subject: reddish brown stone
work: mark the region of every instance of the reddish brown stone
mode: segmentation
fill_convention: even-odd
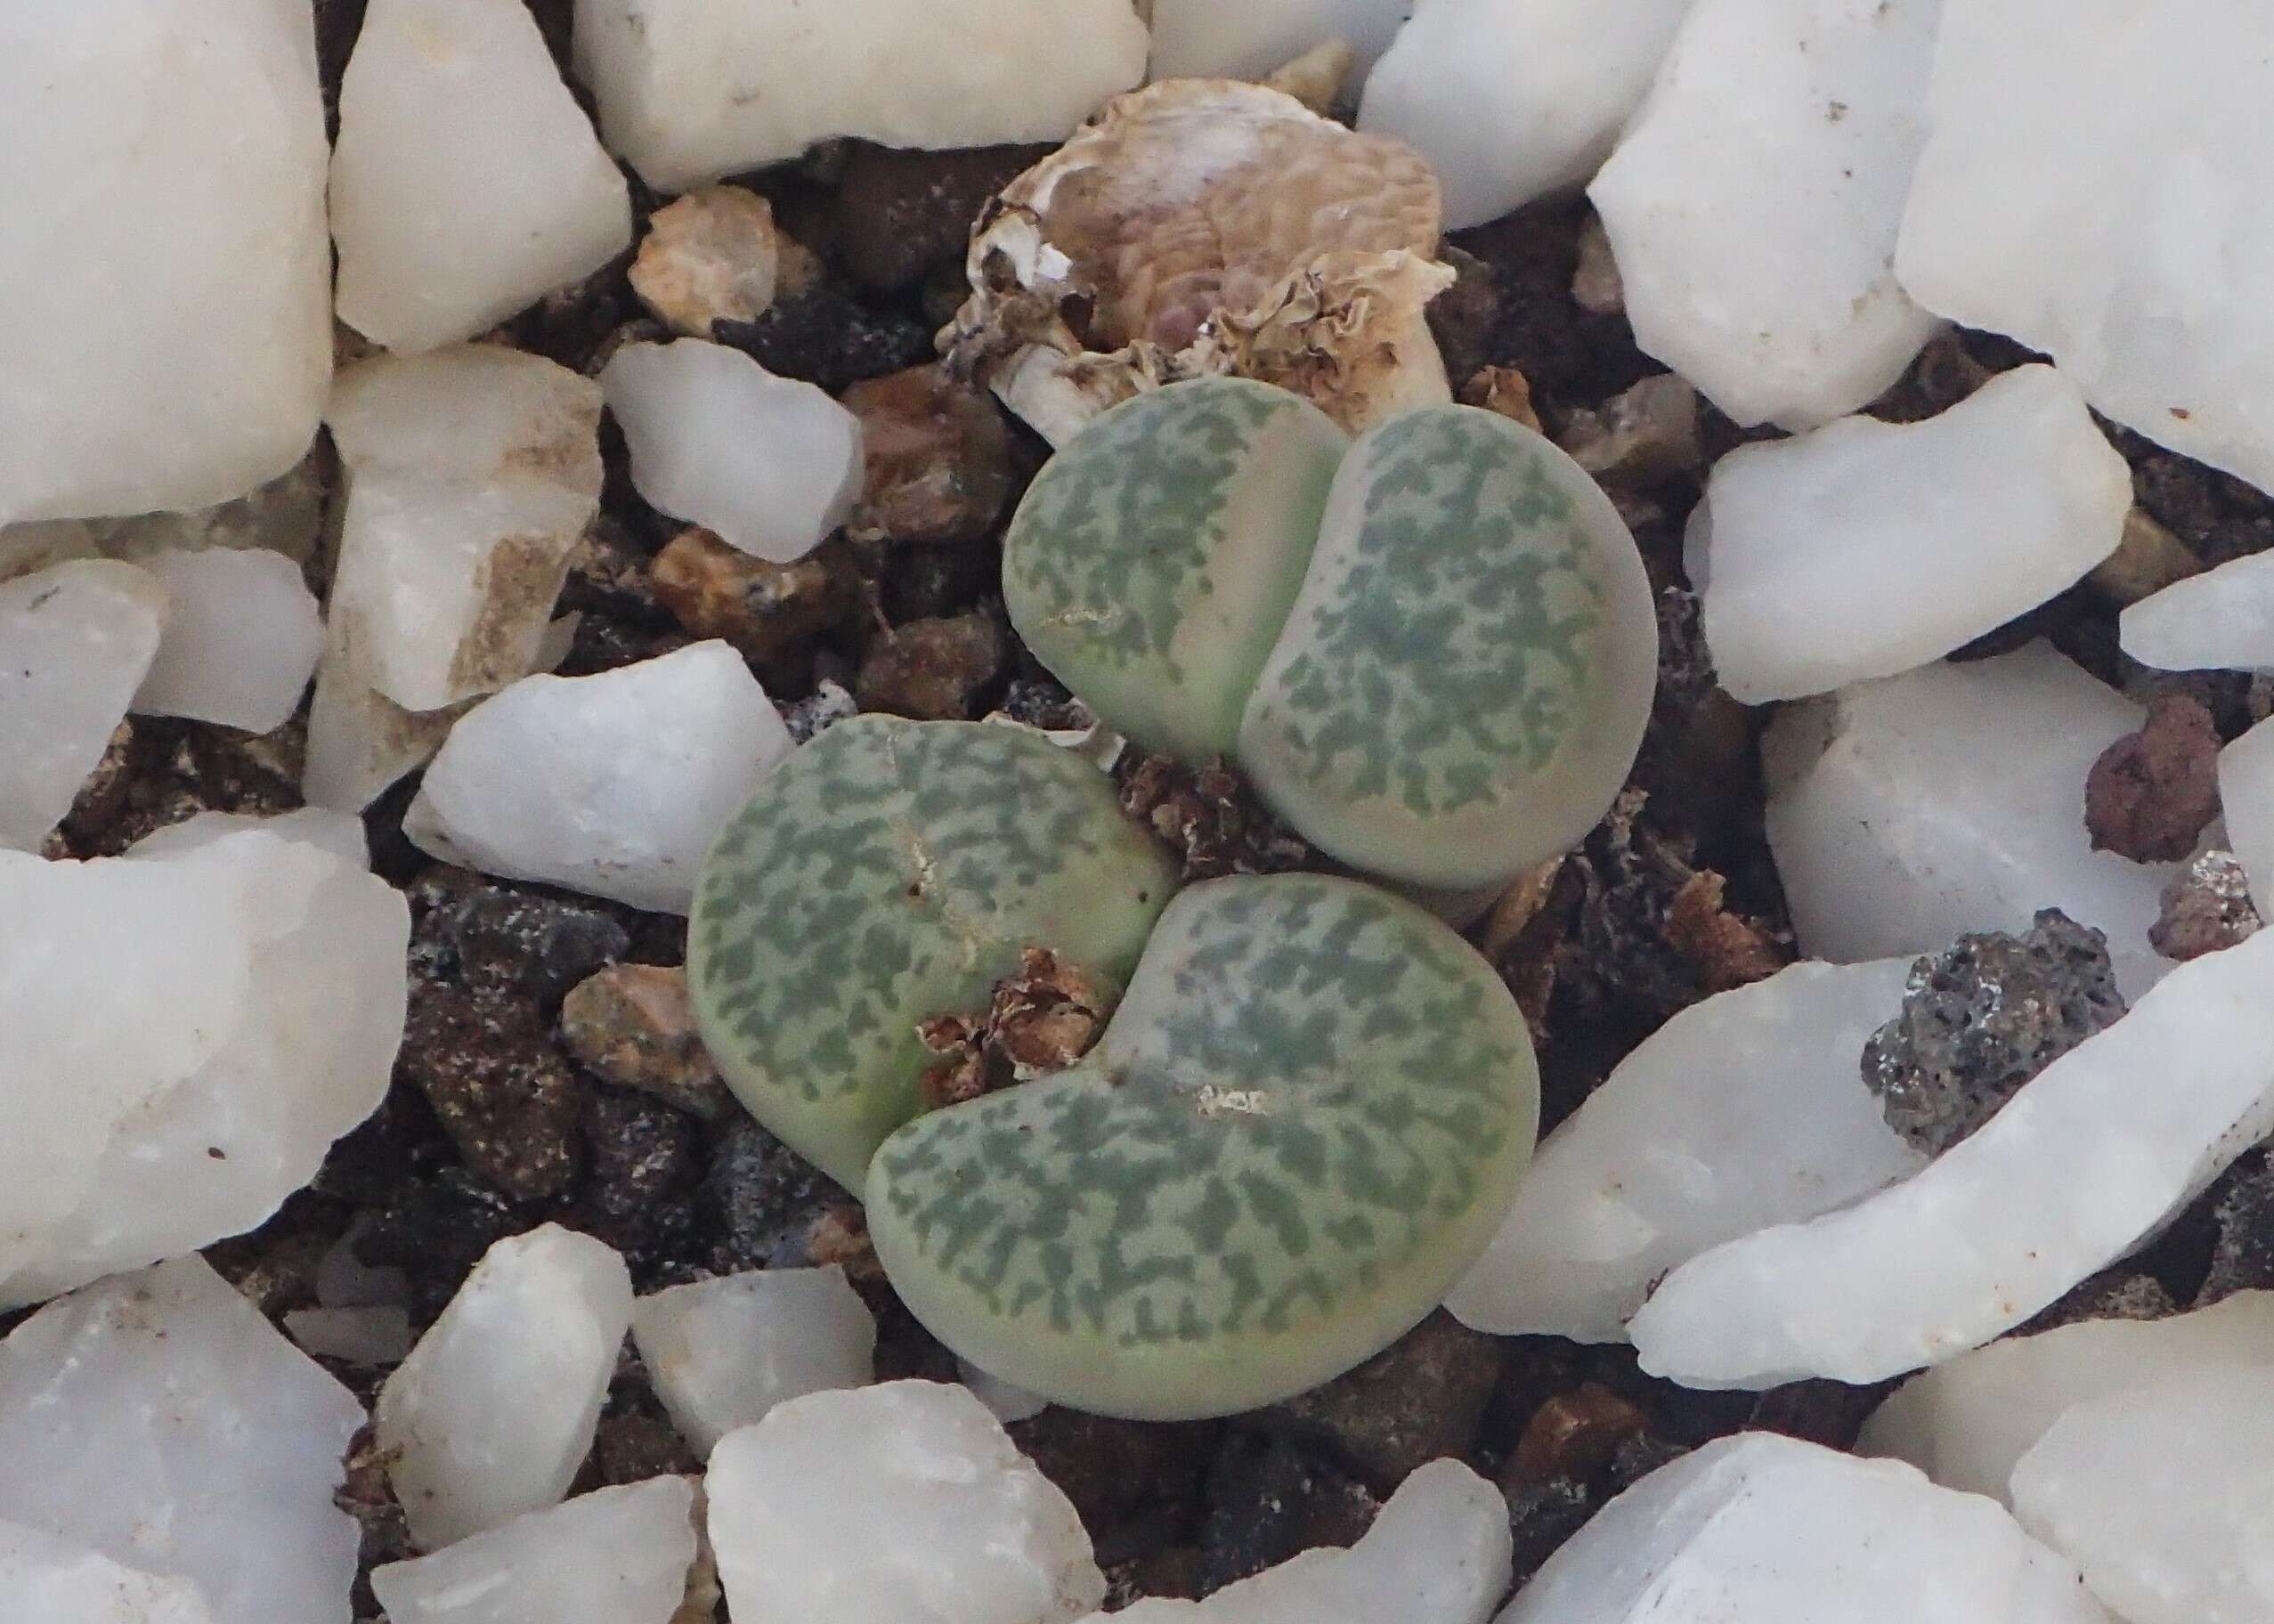
[[[977,540],[987,535],[1009,502],[1014,483],[1013,443],[1009,426],[990,394],[975,386],[953,379],[938,366],[924,366],[856,385],[844,393],[843,404],[861,420],[866,463],[865,498],[848,520],[847,533],[855,540],[943,544]]]
[[[994,613],[976,611],[954,616],[913,621],[886,632],[873,644],[858,674],[855,691],[861,709],[926,720],[970,719],[979,693],[999,675],[1009,655],[1006,635]]]
[[[2173,861],[2188,857],[2220,809],[2216,765],[2221,742],[2209,710],[2191,696],[2173,694],[2156,700],[2140,730],[2113,743],[2092,767],[2086,787],[2086,821],[2094,849],[2113,851],[2139,863]]]
[[[1504,1490],[1514,1491],[1542,1484],[1557,1478],[1583,1482],[1607,1465],[1620,1444],[1645,1433],[1647,1418],[1638,1408],[1602,1385],[1589,1382],[1571,1392],[1550,1398],[1534,1413],[1500,1476]]]

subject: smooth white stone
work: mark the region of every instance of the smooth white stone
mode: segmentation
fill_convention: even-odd
[[[321,849],[358,868],[368,869],[370,863],[368,835],[361,818],[314,807],[272,816],[202,810],[183,822],[162,827],[133,844],[127,855],[141,857],[178,854],[204,848],[232,834],[258,830]]]
[[[719,832],[793,745],[786,727],[739,654],[715,639],[612,671],[579,678],[530,677],[472,710],[454,726],[405,819],[405,832],[430,855],[500,877],[545,881],[656,912],[684,914],[691,907],[697,869]]]
[[[325,223],[326,142],[311,6],[281,0],[20,0],[0,8],[0,522],[194,508],[235,498],[291,467],[313,440],[331,361],[329,248]]]
[[[0,848],[36,850],[70,808],[83,783],[99,762],[157,653],[167,613],[167,594],[150,576],[131,565],[101,560],[66,562],[0,585]]]
[[[151,556],[142,565],[167,593],[171,605],[154,660],[131,705],[137,714],[184,717],[265,735],[290,719],[313,672],[323,638],[320,611],[298,565],[276,551],[215,549]]]
[[[339,318],[374,342],[397,352],[419,352],[475,337],[549,292],[585,277],[629,246],[632,227],[628,186],[565,85],[524,0],[370,0],[339,91],[339,131],[330,172],[331,226],[340,251],[337,298]]]
[[[2091,1590],[2132,1624],[2246,1624],[2274,1618],[2274,1371],[2261,1366],[2197,1370],[2183,1380],[2117,1393],[2082,1403],[2063,1414],[2018,1465],[2010,1482],[2016,1515],[2031,1533],[2078,1564]]]
[[[596,93],[603,136],[656,190],[669,192],[792,158],[825,138],[854,135],[891,147],[939,149],[1064,139],[1109,96],[1142,81],[1149,34],[1128,0],[835,0],[824,6],[714,4],[712,0],[575,0],[574,48],[577,74]]]
[[[1494,1335],[1553,1334],[1588,1342],[1618,1342],[1659,1276],[1710,1247],[1773,1224],[1813,1218],[1918,1171],[1926,1158],[1889,1128],[1858,1070],[1864,1041],[1899,1011],[1913,960],[1891,959],[1844,967],[1804,962],[1681,1011],[1636,1050],[1539,1148],[1502,1230],[1445,1304],[1463,1323]]]
[[[1940,0],[1697,0],[1619,147],[1588,189],[1613,248],[1637,345],[1685,376],[1738,424],[1811,428],[1861,409],[1896,381],[1939,323],[1912,303],[1894,280],[1892,259],[1913,166],[1925,140],[1924,103]]]
[[[1188,77],[1260,79],[1313,47],[1339,39],[1357,53],[1352,82],[1357,82],[1389,46],[1397,31],[1416,9],[1415,0],[1247,0],[1234,6],[1219,0],[1152,0],[1150,77],[1154,80]]]
[[[1808,1223],[1771,1228],[1705,1253],[1673,1271],[1628,1327],[1644,1369],[1693,1386],[1762,1388],[1818,1376],[1861,1385],[1953,1358],[2013,1328],[2155,1233],[2238,1155],[2274,1129],[2274,931],[2176,968],[2120,1020],[2053,1062],[1977,1132],[1906,1181]]]
[[[1642,100],[1693,0],[1623,0],[1615,6],[1573,6],[1565,0],[1429,0],[1399,34],[1368,80],[1358,125],[1362,131],[1402,138],[1428,158],[1442,181],[1447,230],[1484,223],[1546,194],[1586,183],[1612,151],[1621,127]]]
[[[1409,1473],[1358,1542],[1348,1549],[1315,1549],[1218,1590],[1199,1603],[1158,1598],[1141,1600],[1119,1613],[1093,1615],[1090,1624],[1112,1617],[1132,1624],[1484,1624],[1507,1590],[1513,1564],[1507,1504],[1495,1488],[1458,1461],[1441,1458]]]
[[[2254,903],[2263,915],[2274,917],[2274,720],[2259,724],[2221,751],[2218,764],[2222,814],[2229,845],[2244,866]]]
[[[638,492],[662,513],[710,528],[729,545],[772,563],[790,563],[806,556],[841,523],[861,495],[865,474],[860,419],[812,385],[776,378],[743,353],[701,339],[683,338],[666,344],[633,344],[619,349],[600,375],[609,407],[625,433]]]
[[[757,1271],[675,1287],[638,1300],[633,1308],[632,1333],[656,1393],[683,1438],[704,1458],[726,1433],[758,1422],[777,1404],[815,1392],[865,1386],[873,1380],[874,1318],[837,1265],[815,1269]]]
[[[2109,743],[2140,727],[2145,712],[2042,643],[1983,662],[1931,666],[1780,711],[1763,739],[1769,796],[1766,827],[1804,953],[1840,962],[1937,951],[1971,930],[2026,930],[2037,910],[2053,906],[2107,933],[2121,988],[2133,998],[2171,968],[2147,941],[2174,865],[2141,865],[2091,847],[2083,815],[2089,768]]]
[[[349,660],[383,696],[410,712],[430,711],[501,687],[534,670],[572,552],[597,508],[602,478],[597,437],[601,395],[596,385],[542,358],[497,346],[475,345],[367,361],[342,374],[326,415],[351,481],[330,607],[336,646],[330,658]]]
[[[0,1598],[4,1598],[5,1616],[29,1624],[213,1624],[213,1616],[196,1584],[187,1579],[162,1578],[127,1568],[93,1551],[21,1524],[0,1522]]]
[[[693,1485],[685,1478],[668,1476],[598,1490],[528,1514],[424,1558],[379,1566],[372,1573],[373,1590],[393,1624],[669,1624],[680,1606],[696,1554]]]
[[[2075,388],[2051,367],[2027,366],[2003,374],[1938,418],[1902,426],[1856,416],[1788,441],[1738,447],[1715,465],[1709,483],[1703,625],[1720,686],[1748,704],[1801,697],[1907,671],[1936,660],[2059,595],[2116,549],[2133,497],[2129,466],[2099,432]]]
[[[282,1315],[283,1328],[295,1343],[313,1356],[330,1358],[358,1365],[381,1367],[400,1364],[412,1347],[409,1314],[403,1308],[392,1306],[299,1309]]]
[[[2146,665],[2166,670],[2229,670],[2274,673],[2274,553],[2259,553],[2235,559],[2207,572],[2177,582],[2123,610],[2120,619],[2121,646],[2126,654]]]
[[[2274,218],[2261,206],[2274,137],[2274,9],[2243,0],[1947,0],[1929,106],[1932,134],[1918,166],[1895,264],[1900,281],[1921,304],[1970,326],[2009,334],[2052,356],[2101,411],[2164,445],[2274,489]]]
[[[1628,1624],[1724,1620],[1766,1624],[2106,1624],[2107,1617],[2061,1557],[2036,1544],[1994,1502],[1940,1489],[1902,1463],[1861,1460],[1776,1433],[1748,1433],[1715,1441],[1650,1474],[1614,1499],[1558,1550],[1501,1615],[1498,1624]]]
[[[343,1455],[365,1418],[354,1397],[297,1350],[200,1259],[191,1255],[137,1274],[118,1276],[50,1305],[16,1328],[0,1347],[0,1516],[53,1534],[145,1573],[194,1581],[218,1624],[348,1624],[361,1533],[356,1522],[332,1501],[344,1479]],[[50,1616],[32,1614],[24,1624],[51,1624]]]
[[[389,1474],[415,1542],[430,1551],[560,1502],[589,1449],[631,1312],[630,1279],[621,1256],[597,1239],[549,1224],[494,1244],[380,1393],[374,1412],[376,1441],[390,1454]]]
[[[313,1176],[332,1143],[369,1116],[384,1098],[404,1022],[409,913],[401,894],[353,863],[305,841],[258,832],[176,838],[176,849],[81,864],[0,853],[0,914],[20,925],[0,938],[0,1307],[39,1300],[116,1271],[138,1267],[256,1227]]]
[[[2205,1369],[2248,1363],[2274,1369],[2274,1292],[2251,1291],[2232,1295],[2207,1308],[2158,1320],[2092,1320],[2067,1325],[2037,1335],[2001,1339],[1910,1379],[1870,1417],[1856,1447],[1859,1452],[1904,1458],[1947,1487],[2004,1500],[2015,1466],[2062,1414],[2088,1401]]]
[[[986,1372],[959,1357],[956,1362],[959,1379],[1006,1426],[1034,1418],[1050,1408],[1050,1401]]]
[[[1015,1448],[999,1423],[969,1391],[957,1385],[905,1380],[857,1390],[818,1393],[776,1406],[760,1423],[728,1434],[711,1455],[709,1531],[730,1612],[748,1619],[825,1620],[835,1624],[1065,1624],[1098,1608],[1107,1587],[1072,1503]]]

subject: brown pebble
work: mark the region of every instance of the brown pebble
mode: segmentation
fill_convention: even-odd
[[[2140,863],[2176,861],[2192,853],[2203,831],[2220,813],[2216,760],[2221,744],[2210,711],[2192,696],[2171,694],[2156,700],[2140,730],[2114,742],[2094,764],[2087,780],[2085,816],[2094,850],[2109,850]]]
[[[693,527],[678,534],[652,562],[650,577],[654,595],[691,634],[725,639],[755,665],[770,686],[791,686],[818,638],[847,621],[858,599],[856,580],[838,547],[828,545],[790,564],[775,564],[742,553],[706,529]]]
[[[1533,403],[1531,386],[1523,373],[1513,366],[1488,366],[1474,373],[1461,392],[1461,403],[1496,412],[1537,433],[1545,432]]]
[[[1767,978],[1791,961],[1791,950],[1762,924],[1730,910],[1725,905],[1726,880],[1709,869],[1694,873],[1678,888],[1669,903],[1664,928],[1665,938],[1691,967],[1702,992],[1713,995]]]
[[[1435,1458],[1465,1456],[1472,1448],[1502,1370],[1504,1344],[1439,1311],[1381,1353],[1328,1383],[1255,1415],[1255,1425],[1323,1448],[1347,1465],[1374,1490],[1387,1494],[1408,1474]]]
[[[2164,958],[2184,962],[2239,944],[2261,929],[2262,921],[2254,907],[2242,864],[2230,851],[2205,851],[2167,884],[2161,896],[2161,915],[2148,933],[2152,946]]]
[[[478,1000],[461,989],[434,983],[414,983],[398,1070],[422,1090],[464,1160],[484,1181],[515,1200],[528,1200],[558,1194],[571,1183],[577,1171],[579,1099],[568,1068],[526,1005],[517,1002]]]
[[[2130,606],[2180,581],[2201,572],[2205,565],[2193,549],[2142,508],[2136,507],[2128,514],[2118,548],[2089,573],[2088,580],[2098,594],[2119,606]]]
[[[572,1055],[597,1076],[620,1087],[638,1091],[704,1120],[719,1121],[734,1108],[732,1097],[703,1043],[696,1026],[684,968],[617,963],[590,977],[568,994],[562,1009],[561,1035]]]
[[[981,610],[948,617],[918,620],[890,629],[872,645],[857,677],[855,693],[863,711],[880,711],[922,720],[967,719],[972,716],[978,694],[999,675],[1009,655],[1006,635],[995,614]]]
[[[1597,410],[1574,410],[1561,437],[1562,447],[1591,475],[1609,484],[1644,488],[1694,471],[1703,459],[1700,433],[1700,397],[1693,386],[1669,372],[1645,378],[1603,403]]]
[[[1644,1434],[1648,1420],[1636,1406],[1598,1384],[1588,1383],[1570,1392],[1549,1398],[1532,1416],[1500,1476],[1501,1487],[1510,1492],[1539,1485],[1557,1477],[1582,1482],[1608,1465],[1621,1442]]]
[[[1612,317],[1624,313],[1623,283],[1606,231],[1599,217],[1591,213],[1585,219],[1579,234],[1577,263],[1571,290],[1574,302],[1588,314]]]
[[[865,494],[847,522],[847,534],[856,540],[947,544],[983,539],[1003,513],[1014,484],[1012,436],[1002,411],[987,391],[954,379],[934,364],[853,385],[841,402],[861,421],[865,455]]]

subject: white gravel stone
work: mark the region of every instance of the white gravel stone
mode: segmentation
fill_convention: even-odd
[[[2132,1624],[2242,1624],[2274,1618],[2274,1372],[2260,1366],[2199,1370],[2181,1380],[2117,1393],[2081,1403],[2062,1415],[2018,1466],[2010,1482],[2016,1515],[2031,1533],[2078,1564],[2091,1590]]]
[[[1612,241],[1638,346],[1681,372],[1742,426],[1770,421],[1795,429],[1817,426],[1863,407],[1892,385],[1938,325],[1896,285],[1891,262],[1913,166],[1925,140],[1924,102],[1941,0],[1698,0],[1615,152],[1588,190]]]
[[[600,1409],[629,1320],[632,1297],[628,1269],[619,1254],[597,1239],[549,1224],[494,1244],[380,1393],[374,1413],[377,1442],[390,1454],[389,1474],[415,1541],[430,1551],[559,1503],[591,1445]]]
[[[1360,77],[1389,46],[1397,31],[1416,9],[1415,0],[1248,0],[1234,6],[1219,0],[1152,0],[1150,77],[1154,79],[1185,77],[1260,79],[1313,47],[1336,39],[1351,45],[1357,55],[1353,73]]]
[[[497,346],[477,345],[368,361],[343,374],[326,415],[350,475],[348,503],[330,606],[337,641],[344,640],[371,687],[408,711],[430,711],[503,686],[534,670],[572,552],[597,508],[602,476],[597,439],[601,394],[593,383],[540,357]]]
[[[0,848],[36,850],[68,811],[85,778],[96,767],[157,652],[167,612],[166,593],[150,575],[130,565],[100,559],[66,562],[0,585]]]
[[[1772,1433],[1749,1433],[1717,1440],[1648,1475],[1613,1500],[1550,1558],[1502,1615],[1498,1624],[1644,1624],[1647,1620],[1742,1620],[1747,1624],[2107,1624],[2107,1619],[2063,1559],[2034,1542],[1994,1502],[1939,1489],[1902,1463],[1865,1461]]]
[[[2251,1291],[2235,1295],[2205,1309],[2154,1321],[2105,1320],[2071,1324],[2036,1335],[2001,1339],[1912,1378],[1875,1411],[1863,1429],[1858,1451],[1904,1458],[1945,1487],[2005,1500],[2015,1466],[2062,1414],[2089,1401],[2210,1369],[2250,1364],[2274,1371],[2274,1292]]]
[[[711,0],[575,0],[576,72],[596,93],[604,138],[657,190],[668,192],[792,158],[825,138],[854,135],[891,147],[938,149],[1063,139],[1111,95],[1142,81],[1149,48],[1148,31],[1127,0],[836,0],[825,6],[713,4]]]
[[[2222,813],[2229,845],[2244,866],[2254,900],[2263,917],[2274,917],[2274,721],[2262,722],[2221,750],[2218,763]]]
[[[1706,495],[1704,628],[1720,686],[1748,704],[1799,697],[1916,669],[2058,596],[2117,548],[2132,499],[2129,467],[2097,428],[2075,388],[2051,367],[2029,366],[2004,373],[1942,416],[1910,426],[1853,417],[1792,440],[1740,447],[1715,465]]]
[[[2274,553],[2259,553],[2236,559],[2203,573],[2176,582],[2121,612],[2121,644],[2124,653],[2145,665],[2166,670],[2229,670],[2274,673]]]
[[[0,1597],[4,1597],[10,1617],[32,1624],[213,1624],[214,1617],[197,1585],[187,1579],[162,1578],[127,1568],[92,1550],[16,1522],[0,1522]]]
[[[2274,217],[2260,206],[2274,139],[2274,9],[2246,0],[1947,0],[1929,108],[1932,135],[1918,166],[1896,256],[1896,274],[1920,304],[1969,325],[2009,334],[2054,358],[2100,410],[2163,444],[2274,489]]]
[[[345,1476],[342,1456],[363,1421],[362,1407],[199,1258],[191,1256],[93,1287],[47,1306],[0,1344],[0,1518],[29,1526],[148,1574],[192,1581],[218,1624],[349,1624],[361,1530],[332,1500]],[[79,1614],[13,1613],[26,1624],[79,1624]],[[0,1591],[0,1613],[20,1598]]]
[[[330,220],[339,253],[337,303],[339,318],[376,343],[397,352],[423,351],[472,337],[552,291],[597,270],[629,245],[632,227],[628,187],[564,83],[524,0],[370,0],[339,93],[339,132],[330,169]]]
[[[837,1265],[815,1269],[756,1271],[668,1288],[636,1302],[632,1320],[633,1335],[655,1390],[679,1432],[700,1457],[706,1458],[725,1434],[761,1420],[776,1404],[816,1392],[865,1386],[873,1380],[874,1318]]]
[[[0,940],[0,1307],[39,1300],[116,1271],[138,1267],[256,1227],[313,1175],[332,1142],[365,1119],[384,1098],[404,1022],[409,917],[402,895],[353,864],[313,845],[263,832],[234,832],[209,841],[178,836],[175,850],[79,864],[0,853],[0,916],[17,922]]]
[[[1937,951],[1969,930],[2026,930],[2038,910],[2054,906],[2107,933],[2120,986],[2132,998],[2172,967],[2153,953],[2146,935],[2160,914],[2160,891],[2177,866],[2135,865],[2113,853],[2091,851],[2082,810],[2090,767],[2109,743],[2140,727],[2145,712],[2041,643],[1988,661],[1932,666],[1781,711],[1765,735],[1763,753],[1769,787],[1766,828],[1803,953],[1841,962]]]
[[[1899,1011],[1912,961],[1899,958],[1843,967],[1802,962],[1752,986],[1719,995],[1677,1014],[1630,1055],[1539,1148],[1502,1230],[1446,1304],[1465,1324],[1494,1335],[1558,1335],[1592,1343],[1624,1341],[1626,1322],[1661,1274],[1710,1247],[1770,1225],[1815,1217],[1918,1171],[1926,1159],[1890,1128],[1858,1072],[1864,1041]]]
[[[800,559],[836,529],[862,494],[865,471],[860,419],[812,385],[776,378],[740,351],[699,339],[685,338],[667,344],[629,344],[614,353],[601,376],[609,408],[623,429],[631,454],[633,481],[641,496],[664,514],[710,528],[730,546],[774,563]]]
[[[0,521],[147,512],[223,502],[290,468],[313,440],[331,360],[329,261],[323,198],[327,151],[311,6],[270,0],[39,0],[0,7]]]
[[[524,1516],[421,1559],[382,1565],[372,1571],[372,1587],[392,1624],[669,1624],[679,1608],[696,1553],[693,1486],[687,1479],[669,1476],[601,1490]]]
[[[369,1367],[387,1367],[400,1364],[413,1344],[408,1311],[398,1306],[340,1307],[291,1310],[282,1316],[283,1329],[307,1353]]]
[[[762,1422],[727,1435],[711,1456],[709,1531],[730,1612],[749,1619],[822,1620],[846,1624],[1062,1624],[1094,1611],[1104,1599],[1105,1583],[1072,1503],[1015,1448],[999,1423],[964,1387],[905,1380],[852,1391],[817,1393],[776,1407]]]
[[[1586,183],[1612,151],[1621,127],[1642,100],[1693,0],[1625,0],[1614,6],[1573,6],[1565,0],[1430,0],[1400,32],[1368,81],[1358,125],[1363,131],[1402,138],[1427,157],[1442,182],[1447,230],[1483,223],[1546,194]]]
[[[265,735],[289,720],[313,671],[323,641],[321,614],[298,564],[276,551],[215,549],[151,556],[142,566],[168,594],[169,610],[155,658],[132,702],[135,713],[183,717]]]
[[[257,830],[329,852],[358,869],[370,867],[368,833],[360,817],[313,807],[272,816],[203,810],[181,822],[160,828],[133,844],[128,854],[138,858],[178,854],[207,847],[230,835]]]
[[[1358,1542],[1348,1549],[1318,1548],[1214,1592],[1202,1603],[1157,1598],[1141,1600],[1118,1613],[1092,1615],[1092,1624],[1112,1617],[1130,1624],[1485,1624],[1508,1587],[1513,1565],[1507,1504],[1495,1488],[1458,1461],[1442,1458],[1409,1473]]]
[[[737,653],[716,640],[581,679],[531,677],[475,708],[455,725],[405,819],[405,833],[431,855],[500,877],[545,881],[656,912],[686,914],[692,903],[697,868],[719,832],[792,746],[786,727]]]
[[[1953,1358],[2012,1328],[2151,1236],[2243,1151],[2274,1130],[2274,931],[2176,968],[2122,1019],[2051,1063],[1978,1131],[1908,1181],[1809,1223],[1774,1227],[1708,1252],[1674,1271],[1628,1327],[1644,1369],[1693,1386],[1762,1388],[1818,1376],[1861,1385]]]

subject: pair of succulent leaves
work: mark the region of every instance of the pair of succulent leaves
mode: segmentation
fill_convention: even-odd
[[[1376,1352],[1427,1313],[1483,1247],[1504,1214],[1535,1138],[1538,1079],[1523,1018],[1490,965],[1430,913],[1362,881],[1313,874],[1222,880],[1178,890],[1175,865],[1087,760],[1018,727],[858,718],[832,727],[784,764],[719,840],[697,888],[688,965],[704,1036],[727,1076],[759,1121],[865,1199],[879,1258],[918,1319],[973,1364],[1051,1399],[1107,1413],[1159,1418],[1230,1413],[1299,1393]],[[1596,520],[1543,443],[1457,408],[1394,420],[1355,447],[1295,397],[1246,383],[1166,389],[1108,413],[1046,468],[1013,525],[1005,590],[1036,652],[1112,725],[1187,755],[1215,755],[1224,736],[1344,752],[1305,780],[1323,803],[1358,808],[1359,845],[1419,827],[1433,842],[1520,814],[1542,774],[1571,776],[1575,733],[1601,712],[1588,686],[1623,655],[1603,639],[1626,560],[1591,561]],[[934,1057],[918,1034],[933,1016],[980,1011],[1029,946],[1045,946],[1121,997],[1099,1043],[1074,1066],[971,1103],[925,1113],[917,1084]],[[1481,684],[1510,637],[1531,637],[1578,675],[1540,678],[1563,697],[1524,700],[1400,743],[1419,714],[1465,703],[1394,644],[1442,636],[1436,666]],[[1385,530],[1440,552],[1460,537],[1534,560],[1517,571],[1461,556],[1407,563]],[[1318,521],[1348,508],[1362,540],[1330,559]],[[1318,719],[1351,699],[1366,713],[1357,734]],[[1364,471],[1349,496],[1325,453]],[[1135,548],[1174,556],[1101,563],[1093,556]],[[1085,630],[1114,646],[1085,665]]]

